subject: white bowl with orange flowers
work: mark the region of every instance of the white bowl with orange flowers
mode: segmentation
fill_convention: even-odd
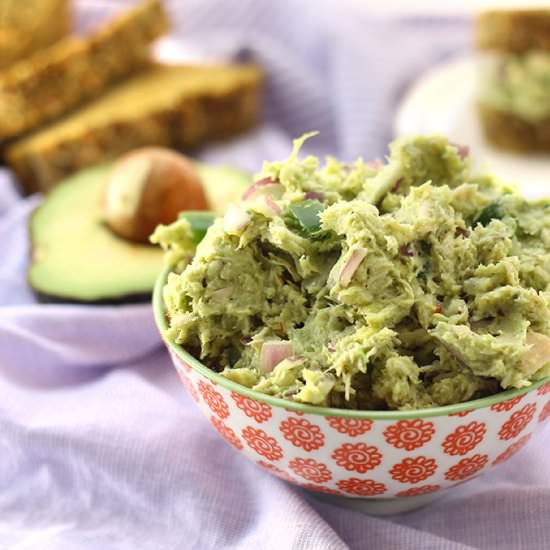
[[[541,380],[526,388],[506,391],[484,398],[450,406],[408,411],[364,411],[317,407],[268,396],[231,381],[204,365],[182,347],[165,338],[165,342],[184,387],[221,437],[244,456],[266,471],[292,484],[317,493],[350,499],[362,499],[361,507],[370,513],[385,514],[409,510],[426,504],[442,495],[443,491],[483,474],[512,457],[532,440],[550,415],[550,378]],[[168,269],[158,279],[154,295],[155,322],[163,336],[167,328],[162,295]]]

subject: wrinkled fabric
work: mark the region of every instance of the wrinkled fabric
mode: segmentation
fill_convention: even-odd
[[[550,425],[510,461],[482,477],[458,487],[435,504],[411,513],[377,519],[321,500],[264,473],[221,440],[183,390],[155,329],[150,305],[88,306],[37,303],[25,280],[29,249],[26,220],[42,197],[21,198],[6,170],[0,171],[0,549],[36,550],[145,549],[368,549],[386,550],[547,549],[550,544],[550,505]],[[307,145],[316,154],[331,153],[344,159],[381,157],[391,137],[393,111],[409,84],[429,66],[468,49],[469,29],[467,21],[437,19],[378,20],[337,7],[338,3],[309,0],[240,0],[174,0],[166,3],[174,21],[172,34],[201,56],[228,59],[252,59],[262,64],[267,72],[263,123],[254,131],[227,144],[211,146],[200,154],[208,162],[233,164],[255,172],[263,159],[279,159],[289,152],[289,139],[309,130],[320,130],[320,136]],[[77,26],[85,31],[130,2],[89,0],[77,3]]]

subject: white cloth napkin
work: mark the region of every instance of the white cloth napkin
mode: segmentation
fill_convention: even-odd
[[[148,304],[115,307],[37,304],[24,279],[28,256],[27,217],[41,197],[19,198],[6,172],[0,172],[0,548],[18,550],[167,549],[336,550],[348,548],[385,550],[548,549],[550,545],[550,432],[548,428],[508,463],[455,490],[437,504],[409,514],[381,520],[323,502],[259,470],[221,440],[186,395],[161,345]],[[265,114],[261,127],[234,142],[209,148],[202,157],[210,162],[229,163],[256,171],[264,159],[281,159],[289,153],[290,139],[315,128],[322,134],[308,145],[315,154],[331,153],[346,159],[382,157],[390,140],[393,111],[406,86],[428,66],[468,47],[468,21],[419,19],[383,21],[338,9],[338,1],[290,0],[174,0],[167,3],[174,22],[173,35],[203,56],[257,60],[266,69]],[[79,27],[88,29],[129,2],[88,0],[77,4]]]

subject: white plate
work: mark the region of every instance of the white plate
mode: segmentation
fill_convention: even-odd
[[[505,152],[496,149],[486,142],[482,133],[475,109],[476,91],[476,67],[473,58],[462,58],[447,63],[433,69],[413,85],[399,107],[395,120],[394,131],[399,136],[422,133],[440,133],[448,136],[452,141],[469,146],[475,164],[494,173],[504,181],[517,184],[528,197],[536,198],[550,195],[550,154],[523,155]]]

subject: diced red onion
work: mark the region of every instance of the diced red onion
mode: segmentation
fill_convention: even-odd
[[[456,148],[458,153],[459,157],[463,160],[469,155],[470,151],[468,146],[457,144],[453,142],[449,143]]]
[[[325,198],[325,194],[322,192],[312,191],[310,191],[305,193],[305,198],[311,200],[318,200],[319,202],[323,202]]]
[[[242,344],[246,346],[249,345],[252,341],[252,337],[250,336],[244,336],[240,338],[241,345]]]
[[[392,187],[390,191],[395,193],[396,192],[400,189],[399,188],[403,182],[403,178],[402,177],[398,179]]]
[[[293,355],[293,346],[290,341],[273,340],[271,341],[267,341],[263,343],[260,354],[260,369],[264,374],[272,371],[276,365]]]
[[[468,366],[468,363],[465,357],[455,348],[450,345],[446,342],[440,339],[436,337],[436,338],[443,347],[460,363],[465,366]]]
[[[413,249],[412,251],[410,247],[410,242],[409,244],[402,245],[399,247],[399,251],[401,255],[409,257],[413,257],[414,255]]]
[[[267,196],[264,199],[266,204],[269,209],[273,214],[278,215],[281,213],[281,209],[275,202],[271,197]]]
[[[271,177],[267,177],[257,181],[248,187],[243,193],[241,198],[244,201],[248,200],[251,197],[260,189],[269,186],[274,186],[279,187],[280,185],[275,179],[274,181]]]
[[[363,248],[357,248],[352,253],[350,257],[345,265],[342,270],[339,279],[340,285],[343,287],[347,287],[351,281],[354,274],[367,254],[367,250]]]
[[[458,151],[460,158],[464,160],[467,156],[469,156],[470,151],[468,146],[459,146],[458,149]]]
[[[366,166],[372,169],[376,170],[380,169],[383,165],[382,161],[379,159],[376,159],[366,162]]]
[[[230,205],[224,217],[224,227],[225,231],[230,233],[243,231],[242,230],[250,223],[251,219],[247,212],[233,205]]]
[[[336,348],[333,342],[328,342],[327,346],[327,350],[330,352],[335,352],[336,350]]]

